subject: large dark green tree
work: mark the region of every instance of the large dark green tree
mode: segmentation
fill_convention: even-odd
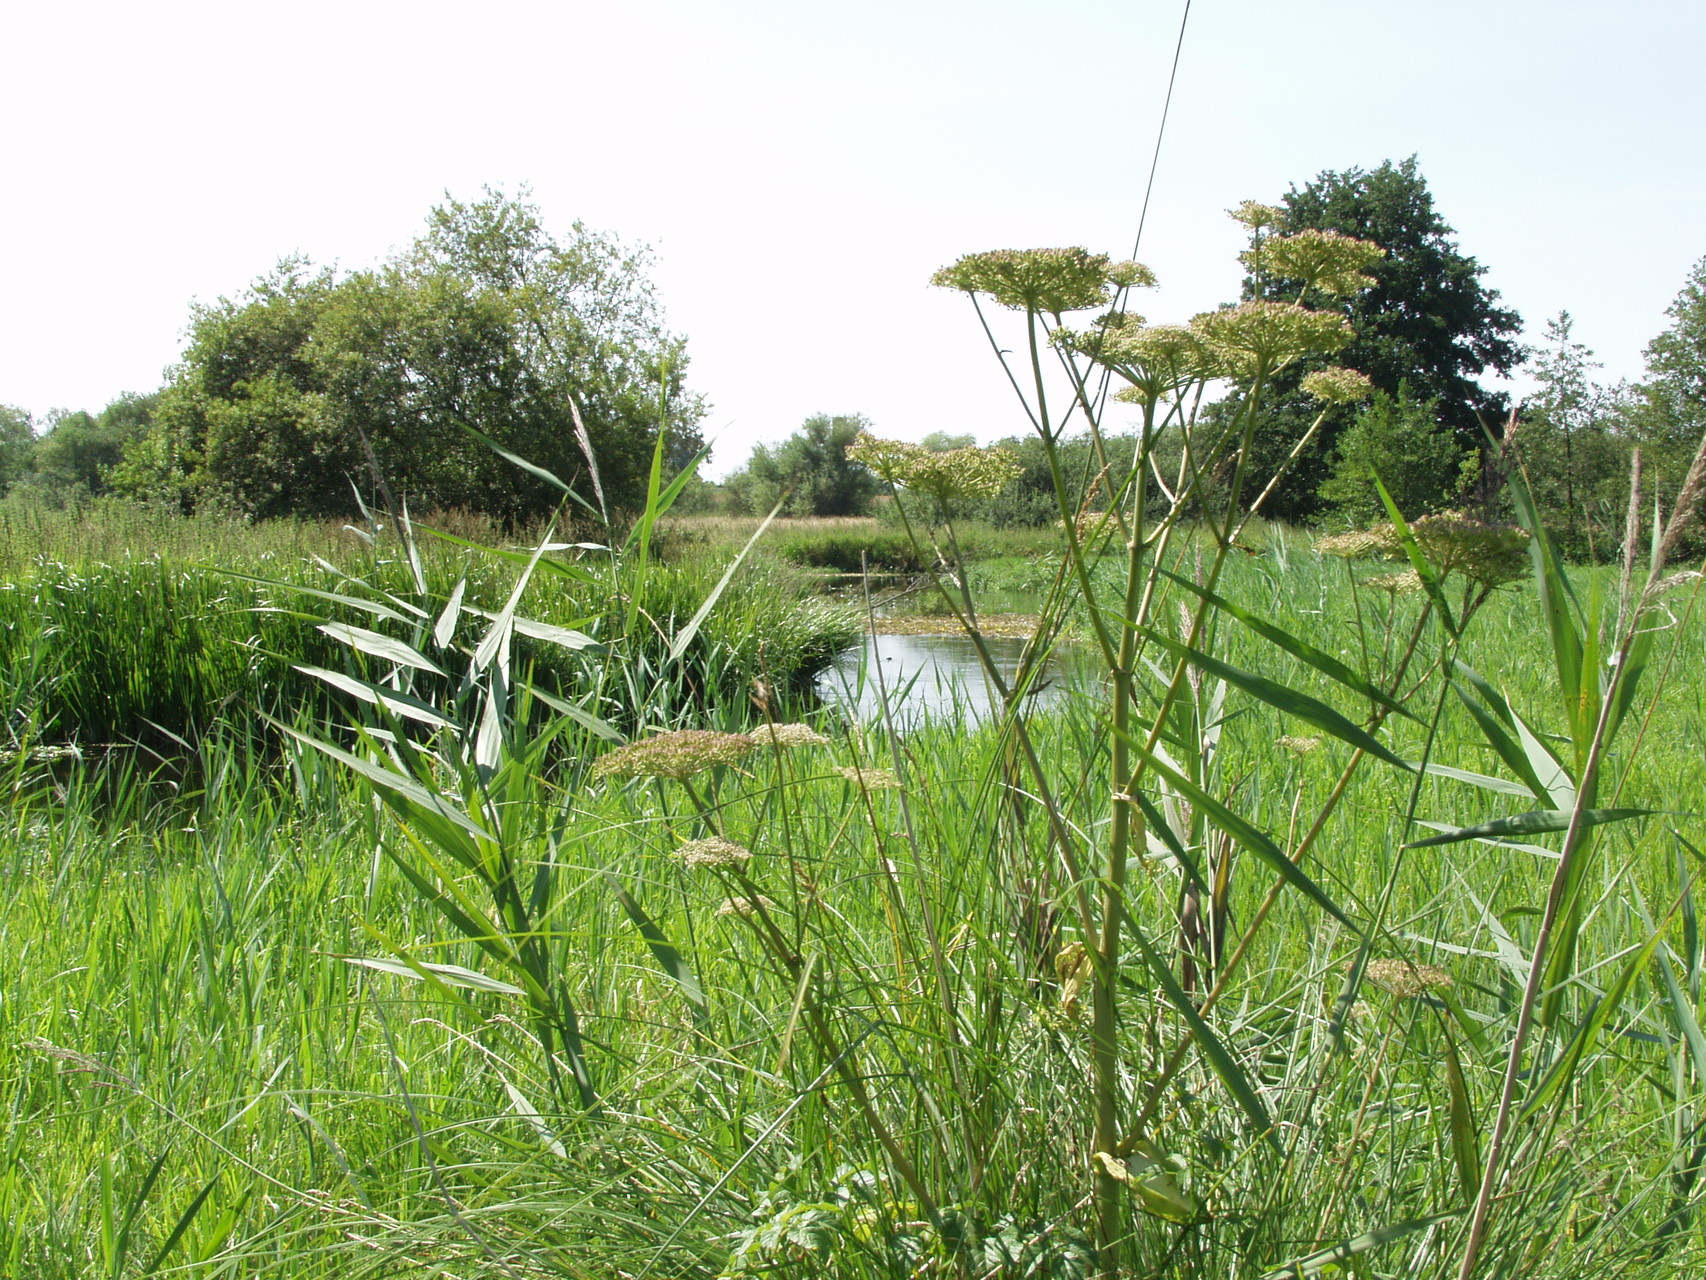
[[[702,402],[684,389],[685,343],[665,329],[643,255],[577,224],[564,240],[548,234],[531,205],[489,192],[476,203],[448,201],[432,212],[425,235],[380,268],[342,275],[290,258],[239,297],[196,308],[184,357],[161,396],[154,428],[128,451],[114,482],[129,492],[195,504],[216,501],[256,517],[350,514],[357,489],[374,499],[406,500],[415,511],[462,506],[516,521],[538,516],[561,501],[553,486],[497,456],[464,428],[471,428],[568,482],[587,502],[616,516],[639,505],[660,426],[673,461],[697,452]]]
[[[1369,270],[1375,285],[1344,299],[1303,291],[1297,281],[1255,271],[1245,281],[1244,296],[1303,302],[1312,308],[1341,311],[1354,324],[1356,339],[1330,360],[1300,361],[1286,369],[1269,388],[1254,446],[1256,474],[1267,474],[1288,454],[1320,408],[1299,390],[1302,377],[1325,363],[1342,364],[1370,376],[1376,389],[1396,398],[1403,383],[1414,403],[1431,402],[1457,448],[1466,452],[1481,444],[1483,418],[1496,428],[1507,402],[1477,381],[1489,371],[1508,375],[1522,360],[1520,316],[1498,305],[1499,294],[1481,282],[1487,268],[1461,252],[1413,158],[1367,170],[1327,171],[1285,194],[1270,226],[1252,232],[1252,248],[1267,234],[1291,234],[1308,229],[1335,231],[1371,241],[1386,249],[1386,256]],[[1295,520],[1311,518],[1321,509],[1320,486],[1332,473],[1340,434],[1356,419],[1354,408],[1334,412],[1265,510],[1267,514]]]

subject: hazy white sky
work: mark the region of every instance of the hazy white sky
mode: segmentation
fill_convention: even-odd
[[[0,181],[0,403],[97,409],[119,391],[152,389],[179,350],[191,300],[235,293],[289,250],[356,268],[407,242],[440,196],[529,183],[550,227],[584,222],[651,245],[670,325],[690,338],[691,383],[710,397],[719,474],[815,412],[866,412],[885,433],[915,437],[940,428],[990,438],[1022,429],[963,299],[926,287],[932,269],[973,249],[1076,243],[1124,255],[1135,232],[1183,0],[945,0],[488,1],[12,4],[0,12]],[[1537,337],[1546,316],[1568,307],[1611,378],[1640,374],[1640,353],[1706,242],[1706,165],[1699,60],[1706,45],[1706,4],[1627,0],[1194,0],[1142,253],[1164,286],[1140,305],[1152,319],[1180,319],[1236,294],[1239,230],[1221,211],[1244,197],[1269,199],[1320,172],[1417,154],[1440,209]]]

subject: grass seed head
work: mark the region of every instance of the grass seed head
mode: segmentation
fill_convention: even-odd
[[[1276,740],[1277,744],[1287,751],[1300,756],[1314,752],[1322,745],[1322,741],[1319,737],[1284,735]]]

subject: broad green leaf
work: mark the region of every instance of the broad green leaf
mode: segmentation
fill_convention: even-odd
[[[1325,1274],[1342,1272],[1344,1263],[1358,1255],[1394,1242],[1439,1223],[1461,1216],[1463,1209],[1422,1218],[1407,1220],[1361,1234],[1332,1247],[1300,1258],[1264,1275],[1262,1280],[1300,1280]]]
[[[697,1018],[703,1020],[709,1017],[708,1002],[698,979],[677,949],[622,885],[613,873],[605,872],[606,881],[631,921],[640,932],[659,965],[677,985],[693,1008]]]
[[[746,557],[781,511],[783,503],[779,501],[754,532],[738,554],[731,561],[722,577],[686,625],[673,640],[669,653],[670,662],[677,662],[691,644],[703,622],[720,598]]]
[[[487,976],[461,966],[420,961],[406,962],[399,959],[384,957],[347,957],[342,957],[346,963],[388,973],[412,980],[419,980],[423,975],[417,970],[424,970],[448,985],[493,993],[523,996],[527,993],[520,987]]]
[[[1141,742],[1121,734],[1134,752],[1144,760],[1216,827],[1268,865],[1287,882],[1359,936],[1363,931],[1325,893],[1266,833],[1233,812],[1181,772],[1168,766],[1153,752],[1146,750]]]
[[[1437,764],[1429,762],[1424,770],[1427,774],[1457,780],[1493,792],[1517,796],[1526,799],[1535,798],[1527,786],[1496,777]],[[1411,767],[1413,772],[1418,766],[1412,762]]]
[[[1479,838],[1498,838],[1509,835],[1525,835],[1568,830],[1571,822],[1573,810],[1536,810],[1468,827],[1458,828],[1437,836],[1406,844],[1407,849],[1438,846]],[[1652,814],[1654,810],[1639,808],[1583,810],[1581,825],[1584,829]]]
[[[334,745],[315,738],[270,717],[266,717],[269,723],[295,740],[341,763],[380,787],[386,792],[401,798],[423,810],[455,825],[476,838],[489,840],[494,838],[466,814],[455,809],[413,779],[377,763],[361,758]]]
[[[1571,716],[1572,736],[1579,741],[1583,736],[1577,731],[1583,692],[1583,638],[1574,614],[1579,612],[1569,580],[1545,532],[1525,479],[1517,475],[1507,489],[1516,509],[1519,523],[1531,534],[1530,551],[1542,613],[1547,625],[1560,684],[1561,698]]]
[[[373,615],[382,619],[408,625],[410,621],[405,615],[373,600],[296,584],[279,582],[212,566],[205,566],[212,572],[231,578],[280,591],[310,596]]]
[[[619,743],[625,741],[624,736],[606,721],[580,707],[536,688],[531,691],[531,695],[561,715],[569,718],[604,740]]]
[[[1255,1134],[1269,1142],[1283,1155],[1270,1115],[1260,1096],[1244,1071],[1200,1013],[1195,1003],[1182,989],[1167,963],[1155,950],[1129,911],[1124,914],[1130,935],[1169,1002],[1184,1020],[1203,1055],[1251,1123]]]
[[[298,664],[293,668],[372,705],[377,705],[400,716],[437,727],[454,727],[454,723],[429,705],[411,696],[340,673],[317,667]]]
[[[1183,577],[1162,569],[1164,576],[1240,622],[1248,628],[1336,682],[1392,712],[1415,720],[1415,716],[1388,694],[1334,656],[1298,638],[1274,624]]]
[[[1354,747],[1407,771],[1411,768],[1405,761],[1367,732],[1332,708],[1314,698],[1264,677],[1237,667],[1176,640],[1153,628],[1139,628],[1139,633],[1152,643],[1294,718],[1302,720]]]
[[[1527,853],[1555,861],[1561,856],[1559,851],[1538,845],[1503,839],[1476,837],[1474,841],[1491,847]],[[1443,833],[1454,833],[1459,829],[1449,824],[1422,819],[1414,819],[1415,825]]]
[[[1379,495],[1398,536],[1400,544],[1433,604],[1448,635],[1454,638],[1459,637],[1459,628],[1441,587],[1439,576],[1420,548],[1406,521],[1379,476],[1373,477]]]
[[[435,625],[434,638],[436,645],[441,649],[449,646],[454,636],[459,620],[468,579],[464,577],[459,579]]]
[[[1457,680],[1451,680],[1452,688],[1482,731],[1483,737],[1505,763],[1525,784],[1536,801],[1550,803],[1552,798],[1546,783],[1533,767],[1528,754],[1513,734],[1515,719],[1501,697],[1494,705],[1494,711],[1489,711],[1483,700]]]
[[[594,657],[608,653],[606,647],[580,631],[521,617],[514,617],[514,629],[520,634],[556,645],[572,651],[585,651]]]
[[[1698,1080],[1706,1081],[1706,1035],[1702,1031],[1692,1002],[1685,995],[1676,978],[1671,962],[1673,958],[1668,946],[1661,944],[1657,965],[1663,978],[1668,1005],[1674,1022],[1688,1046]]]
[[[1478,1192],[1482,1171],[1480,1142],[1471,1098],[1454,1039],[1448,1027],[1443,1027],[1449,1103],[1448,1114],[1454,1162],[1464,1203],[1468,1205],[1473,1203]]]
[[[323,623],[317,629],[321,632],[367,655],[441,676],[446,674],[433,662],[404,642],[382,634],[343,623]]]
[[[1624,998],[1638,973],[1645,967],[1660,939],[1661,930],[1654,930],[1619,970],[1611,985],[1594,1002],[1586,1018],[1564,1052],[1536,1088],[1525,1100],[1516,1122],[1519,1126],[1536,1114],[1549,1098],[1574,1077],[1581,1063],[1597,1044],[1604,1026],[1614,1013],[1623,1012]]]

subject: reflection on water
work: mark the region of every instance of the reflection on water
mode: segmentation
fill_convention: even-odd
[[[973,643],[964,636],[922,636],[882,635],[867,637],[864,645],[845,650],[818,679],[817,692],[828,702],[848,709],[861,720],[879,717],[883,690],[897,719],[910,720],[923,716],[962,716],[971,721],[983,720],[999,702],[999,695],[990,687]],[[984,641],[1006,680],[1017,666],[1025,642],[1013,638],[990,637]],[[1044,687],[1033,696],[1044,701],[1059,695],[1061,673],[1058,662],[1051,662]],[[880,664],[881,687],[876,672]]]

